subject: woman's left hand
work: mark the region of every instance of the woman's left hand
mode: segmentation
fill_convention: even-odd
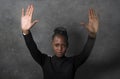
[[[89,14],[89,21],[86,25],[86,23],[81,23],[81,25],[85,26],[87,30],[90,37],[95,38],[96,36],[97,30],[98,32],[99,21],[98,17],[93,9],[90,8],[89,11],[88,16]]]

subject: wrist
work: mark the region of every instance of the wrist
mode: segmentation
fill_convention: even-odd
[[[25,35],[29,34],[29,30],[22,30],[23,35]]]
[[[90,33],[88,34],[90,38],[96,38],[96,33]]]

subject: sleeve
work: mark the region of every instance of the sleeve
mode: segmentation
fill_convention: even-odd
[[[45,61],[46,57],[49,57],[47,55],[42,53],[38,50],[37,46],[34,41],[32,36],[31,31],[29,34],[25,35],[23,35],[23,36],[25,40],[25,42],[33,58],[36,62],[42,66],[43,66]]]
[[[77,68],[85,62],[89,56],[91,52],[94,45],[95,41],[96,38],[91,38],[89,35],[87,41],[87,42],[84,47],[81,53],[80,54],[73,57],[74,61],[74,65],[76,69]]]

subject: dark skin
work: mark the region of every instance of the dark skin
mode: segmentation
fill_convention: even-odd
[[[63,57],[61,56],[65,55],[66,51],[67,51],[68,45],[67,45],[65,37],[61,35],[57,35],[53,38],[52,43],[52,45],[54,52],[57,57]]]
[[[30,29],[37,23],[40,21],[38,20],[36,20],[32,21],[33,12],[34,10],[34,6],[32,5],[28,5],[28,7],[26,11],[27,12],[24,12],[24,8],[22,8],[21,24],[21,28],[24,35],[30,34],[29,33]],[[88,34],[91,38],[95,38],[96,36],[96,34],[98,30],[99,22],[98,17],[93,9],[90,8],[88,12],[88,19],[89,19],[88,23],[83,23],[83,22],[79,24],[82,24],[87,29],[88,33]],[[68,47],[64,36],[60,35],[56,35],[53,39],[52,42],[52,46],[56,56],[59,57],[63,57],[61,56],[65,55],[66,52]]]

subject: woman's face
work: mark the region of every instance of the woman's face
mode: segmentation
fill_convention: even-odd
[[[67,45],[65,37],[61,35],[57,35],[53,38],[52,42],[52,46],[56,56],[59,57],[63,57],[61,56],[65,55],[65,53],[67,49],[68,46]]]

